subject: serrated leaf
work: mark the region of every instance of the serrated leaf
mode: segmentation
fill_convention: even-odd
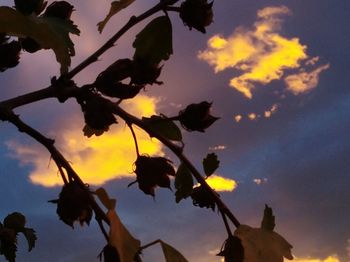
[[[115,199],[111,199],[105,189],[101,187],[96,190],[95,193],[98,197],[101,202],[108,210],[113,209],[114,209],[116,205],[116,201]]]
[[[104,28],[107,23],[111,18],[113,16],[123,9],[124,9],[134,2],[136,0],[121,0],[119,1],[113,1],[111,4],[111,6],[109,12],[103,21],[102,21],[97,24],[99,33],[100,32],[101,34]]]
[[[171,22],[168,16],[162,16],[154,19],[137,35],[135,41],[133,42],[133,46],[136,50],[135,51],[134,58],[135,60],[139,59],[145,61],[147,61],[151,64],[159,64],[163,60],[168,60],[170,56],[173,52],[172,41],[172,27]]]
[[[220,162],[218,159],[217,155],[214,153],[210,153],[203,159],[202,164],[203,162],[203,168],[206,175],[207,176],[209,176],[213,174],[219,166]]]
[[[35,243],[37,239],[35,232],[32,228],[24,228],[24,230],[22,232],[24,235],[28,243],[28,249],[29,253],[35,246]]]
[[[33,39],[40,44],[41,47],[45,49],[52,49],[56,56],[56,60],[61,64],[61,74],[68,72],[68,69],[71,63],[71,59],[70,57],[74,55],[74,45],[69,37],[69,33],[79,35],[80,33],[76,25],[75,25],[70,21],[52,17],[46,17],[26,16],[17,11],[12,8],[5,6],[0,6],[0,32],[6,32],[7,35],[23,37],[27,36]]]
[[[170,140],[177,141],[182,141],[182,135],[181,131],[178,127],[172,120],[168,119],[164,116],[158,116],[154,115],[149,118],[145,117],[142,118],[142,122],[143,121],[149,125],[155,130],[165,137],[166,138]]]
[[[165,258],[166,262],[188,262],[188,260],[177,250],[173,247],[166,243],[162,241],[160,241],[161,245]]]
[[[117,249],[119,256],[121,262],[127,262],[134,261],[134,258],[140,247],[140,241],[132,236],[122,223],[119,218],[114,209],[107,212],[107,216],[110,222],[109,244]]]
[[[83,129],[84,136],[88,137],[89,138],[94,135],[96,136],[100,136],[101,135],[106,131],[109,131],[107,130],[94,129],[92,128],[88,125],[86,123]]]
[[[261,224],[261,228],[265,230],[272,231],[274,230],[275,224],[275,216],[273,214],[272,208],[271,208],[267,205],[265,205],[264,214]]]
[[[175,194],[176,198],[176,203],[179,203],[181,200],[186,198],[191,195],[191,194],[193,190],[193,184],[194,186],[193,178],[191,173],[188,169],[185,164],[182,163],[179,167],[176,173],[175,178],[175,186],[176,190],[177,190]]]
[[[3,220],[4,227],[8,228],[13,229],[17,232],[15,233],[22,231],[24,228],[26,221],[26,220],[25,216],[18,212],[14,212],[5,217],[4,222]]]

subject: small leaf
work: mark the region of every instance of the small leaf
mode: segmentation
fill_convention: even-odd
[[[220,161],[218,159],[217,155],[214,153],[210,153],[204,158],[202,164],[203,162],[203,168],[206,175],[209,176],[213,174],[219,166]]]
[[[24,228],[26,221],[26,220],[25,216],[20,213],[16,212],[13,213],[8,215],[4,220],[4,227],[13,229],[17,232],[15,233],[22,231]]]
[[[261,223],[261,228],[269,231],[273,231],[275,226],[275,216],[273,214],[272,208],[271,208],[267,205],[265,205],[264,214],[263,219]]]
[[[176,198],[176,203],[179,203],[181,200],[186,198],[192,194],[193,188],[193,178],[191,173],[188,169],[185,164],[182,163],[179,167],[175,176],[175,187],[177,190],[175,194]]]
[[[105,189],[101,187],[96,190],[95,193],[98,197],[101,202],[108,210],[113,209],[114,209],[116,205],[116,201],[115,199],[111,199]]]
[[[166,262],[188,262],[188,260],[177,250],[173,247],[166,243],[162,241],[160,241],[161,245],[165,258]]]
[[[0,6],[0,32],[6,32],[7,35],[22,37],[29,37],[33,39],[44,49],[52,49],[56,55],[56,59],[61,65],[61,74],[68,72],[68,68],[71,63],[71,56],[73,56],[75,52],[73,43],[69,37],[69,33],[79,35],[80,33],[76,25],[75,25],[70,21],[52,17],[46,17],[26,16],[11,8],[6,6]]]
[[[143,121],[149,125],[156,131],[158,132],[166,138],[170,140],[178,141],[182,141],[182,135],[181,131],[178,127],[172,120],[168,119],[164,116],[158,116],[154,115],[150,117],[152,118],[143,117],[142,120]]]
[[[170,56],[173,52],[172,41],[172,27],[171,22],[168,16],[162,16],[154,19],[137,35],[135,41],[133,42],[133,46],[136,50],[135,49],[134,59],[136,60],[140,59],[141,60],[147,61],[151,64],[159,64],[163,60],[168,60]]]
[[[111,4],[111,6],[109,12],[103,21],[102,21],[97,24],[99,33],[100,32],[101,34],[105,26],[112,16],[113,16],[123,9],[127,7],[135,1],[136,0],[122,0],[118,1],[113,1]]]
[[[35,232],[32,228],[24,228],[24,230],[22,232],[24,235],[28,243],[28,251],[30,252],[35,246],[35,242],[37,239]]]
[[[140,247],[140,241],[132,236],[122,223],[119,218],[114,209],[107,212],[107,216],[110,222],[109,244],[117,249],[119,256],[121,262],[127,262],[134,261],[134,258]]]

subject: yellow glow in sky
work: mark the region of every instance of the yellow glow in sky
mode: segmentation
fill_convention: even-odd
[[[333,255],[332,256],[328,256],[326,259],[322,259],[306,258],[295,258],[294,261],[297,262],[340,262],[339,258],[337,256]]]
[[[81,115],[75,115],[65,123],[54,129],[52,134],[56,141],[56,145],[84,181],[89,184],[100,185],[112,179],[123,177],[134,177],[133,170],[133,164],[136,158],[135,145],[128,128],[121,119],[118,124],[111,127],[110,131],[98,137],[94,136],[90,138],[84,137],[82,132],[83,124]],[[61,178],[57,173],[57,168],[54,162],[49,160],[51,156],[39,145],[20,145],[10,141],[8,144],[13,150],[16,157],[20,159],[22,163],[32,165],[33,169],[30,175],[30,182],[48,187],[62,184]],[[156,100],[152,98],[144,96],[140,96],[126,103],[127,110],[137,115],[149,116],[155,113]],[[155,139],[151,139],[149,135],[135,128],[138,139],[139,148],[141,154],[156,155],[163,155],[161,144]]]
[[[301,44],[299,38],[289,38],[285,37],[280,34],[282,22],[281,16],[287,15],[291,13],[289,9],[285,6],[265,7],[257,12],[257,20],[251,29],[242,27],[237,28],[232,35],[226,38],[219,35],[215,35],[208,40],[208,47],[206,50],[199,52],[198,57],[213,66],[216,73],[224,70],[230,68],[238,69],[242,73],[235,77],[231,78],[229,85],[241,93],[248,98],[252,98],[252,92],[257,83],[265,85],[274,80],[278,80],[284,77],[286,69],[296,69],[301,67],[301,62],[308,58],[306,51],[307,47]],[[312,72],[312,75],[303,75],[298,78],[294,76],[286,81],[289,90],[295,94],[296,87],[295,86],[305,82],[297,81],[302,77],[310,79],[308,86],[316,86],[318,81],[313,81],[309,78],[318,79],[319,74],[328,68],[322,67]],[[304,83],[298,90],[302,92],[307,88]],[[314,64],[318,61],[318,57],[308,60]]]
[[[218,192],[230,192],[234,190],[237,186],[237,182],[235,180],[223,177],[217,175],[213,175],[206,179],[206,181],[212,188]]]

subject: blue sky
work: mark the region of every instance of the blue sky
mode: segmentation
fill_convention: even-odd
[[[214,2],[214,22],[204,35],[184,27],[176,15],[171,15],[174,28],[174,55],[165,64],[161,79],[165,85],[148,87],[145,95],[154,98],[146,108],[144,100],[138,102],[144,105],[137,109],[137,103],[125,106],[138,114],[157,112],[174,115],[187,104],[204,100],[213,101],[213,114],[222,117],[204,134],[184,133],[185,152],[199,168],[203,157],[208,152],[215,151],[222,162],[217,174],[236,181],[239,186],[232,192],[222,192],[221,196],[243,224],[259,226],[264,204],[272,206],[276,216],[276,229],[294,246],[293,253],[301,261],[333,262],[350,260],[349,248],[350,234],[348,223],[350,216],[349,163],[350,147],[349,138],[350,124],[348,113],[350,109],[349,75],[350,59],[350,4],[346,1],[311,0],[264,1],[223,0]],[[19,261],[47,261],[54,256],[56,261],[93,261],[105,244],[95,224],[82,228],[77,225],[74,231],[59,221],[55,213],[55,207],[46,201],[57,197],[60,188],[31,182],[32,175],[46,173],[55,179],[54,166],[41,148],[7,123],[1,123],[0,174],[2,204],[0,210],[0,218],[15,210],[26,214],[30,226],[36,229],[38,236],[37,248],[27,254],[24,240],[20,239]],[[217,213],[193,207],[190,200],[176,204],[172,192],[167,190],[157,190],[155,201],[141,192],[136,186],[127,188],[132,178],[127,165],[117,177],[103,185],[118,201],[117,210],[121,218],[132,233],[144,243],[160,238],[178,248],[189,260],[194,262],[221,261],[213,255],[219,249],[225,238],[225,230]],[[20,108],[16,111],[30,124],[56,139],[58,145],[79,168],[79,146],[91,147],[82,135],[82,117],[74,100],[62,105],[53,100],[49,100]],[[137,1],[110,21],[102,35],[98,34],[96,25],[108,11],[109,1],[86,1],[82,4],[78,1],[71,1],[76,10],[73,17],[82,32],[81,37],[73,37],[77,53],[73,60],[73,67],[102,44],[131,14],[139,14],[155,1]],[[34,55],[22,53],[20,65],[1,74],[2,91],[1,100],[48,86],[52,76],[57,75],[59,68],[50,51],[41,51]],[[131,44],[136,33],[141,29],[142,24],[126,34],[116,47],[102,56],[100,60],[76,77],[77,83],[84,84],[94,80],[97,74],[116,59],[132,56]],[[240,48],[236,39],[245,39],[245,49],[240,49],[239,55],[250,49],[253,55],[229,63],[224,69],[214,72],[218,63],[198,57],[201,52],[211,52],[212,61],[218,61],[218,50],[226,53],[231,60],[238,54],[227,50]],[[268,64],[269,73],[276,71],[277,77],[247,78],[269,56],[274,56],[281,65],[277,69]],[[292,40],[296,39],[302,54],[285,63],[283,59],[290,58],[292,50],[282,47],[276,39]],[[160,250],[156,248],[145,252],[144,261],[162,261]],[[250,98],[236,85],[230,86],[232,79],[244,80],[245,87],[252,85]],[[217,49],[210,47],[210,40],[215,36],[225,42],[225,48]],[[175,157],[157,145],[152,147],[155,153],[164,153],[176,162]],[[259,36],[256,32],[258,25],[265,25],[270,30]],[[69,137],[77,143],[76,150],[68,146]],[[117,136],[124,127],[121,123],[113,134]],[[33,149],[29,154],[21,154],[19,149]],[[302,76],[305,86],[296,92]],[[147,136],[143,136],[144,147],[149,149]],[[2,1],[7,5],[12,5],[12,1]],[[39,176],[39,181],[48,181]]]

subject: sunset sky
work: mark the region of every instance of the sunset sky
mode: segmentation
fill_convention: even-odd
[[[215,152],[220,160],[220,167],[210,181],[242,224],[259,227],[265,203],[273,208],[276,218],[276,230],[293,245],[293,253],[297,262],[350,262],[350,139],[350,121],[348,115],[350,111],[350,1],[313,0],[257,1],[249,0],[217,0],[214,4],[214,21],[205,34],[184,27],[177,14],[170,14],[173,25],[174,53],[165,63],[160,79],[165,84],[150,86],[134,100],[123,102],[122,107],[140,117],[160,113],[172,117],[189,104],[206,100],[213,103],[212,114],[221,118],[204,133],[189,133],[184,130],[185,153],[200,171],[202,159],[210,152]],[[22,119],[55,140],[58,147],[85,181],[93,188],[103,185],[117,201],[117,212],[129,231],[144,244],[159,238],[179,249],[190,262],[219,262],[220,258],[215,256],[226,238],[226,232],[218,213],[192,206],[190,198],[176,205],[173,191],[157,188],[155,199],[144,194],[137,186],[127,187],[135,178],[132,165],[136,156],[132,137],[126,125],[121,121],[103,136],[90,138],[83,137],[83,116],[73,98],[62,105],[53,99],[15,109]],[[76,225],[74,231],[59,220],[54,205],[46,201],[57,198],[62,183],[53,162],[45,149],[7,123],[0,123],[0,170],[1,196],[0,220],[13,211],[19,211],[27,216],[29,226],[36,230],[38,237],[37,246],[29,253],[24,239],[20,238],[18,261],[98,261],[97,256],[106,243],[94,220],[89,227]],[[72,18],[81,30],[81,37],[72,36],[77,52],[71,63],[73,67],[99,47],[133,15],[138,15],[158,1],[137,1],[110,20],[102,34],[98,33],[96,24],[107,14],[111,1],[71,0],[75,8]],[[0,74],[2,91],[0,101],[48,86],[51,78],[60,72],[52,51],[40,51],[34,55],[22,52],[20,65]],[[130,30],[118,43],[95,63],[76,76],[75,81],[80,85],[92,82],[100,72],[117,59],[132,57],[134,50],[131,46],[136,34],[144,27],[144,23]],[[177,164],[178,160],[156,140],[137,129],[141,153],[167,157]],[[154,247],[144,252],[144,262],[164,261],[159,247]],[[13,5],[13,1],[1,0],[0,5]]]

